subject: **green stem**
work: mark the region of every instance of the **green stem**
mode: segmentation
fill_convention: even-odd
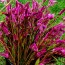
[[[18,65],[19,65],[19,41],[18,43]]]
[[[18,58],[17,65],[19,65],[19,54],[20,56],[19,51],[19,47],[20,49],[19,45],[20,41],[19,36],[19,28],[17,26],[17,30],[18,42]]]
[[[34,53],[33,52],[30,56],[29,60],[26,62],[26,65],[30,65],[30,62],[34,59],[33,55],[34,57]]]
[[[7,44],[2,40],[0,40],[0,42],[4,45],[5,49],[9,52],[12,59],[13,64],[16,65],[14,58],[11,53],[8,47],[7,48]]]

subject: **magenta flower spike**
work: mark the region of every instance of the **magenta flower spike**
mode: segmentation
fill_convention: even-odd
[[[57,47],[53,49],[52,52],[56,54],[60,54],[58,55],[65,57],[65,48],[61,47]]]
[[[49,0],[48,6],[52,6],[58,1],[55,0]]]
[[[46,58],[48,59],[44,59],[40,64],[46,65],[46,63],[47,63],[52,59],[50,58]]]
[[[63,14],[65,12],[65,8],[59,12],[59,15]]]
[[[38,52],[38,48],[36,44],[37,43],[32,43],[34,44],[30,45],[30,49],[35,52]]]
[[[37,0],[32,0],[32,8],[33,12],[37,12],[38,11],[39,5],[36,1]]]
[[[45,52],[46,54],[46,49],[42,49],[42,50],[36,53],[36,55],[38,58],[42,58],[40,57],[44,56]]]
[[[39,26],[40,33],[44,32],[45,27],[46,29],[46,25],[44,25],[41,21],[40,19],[40,22],[37,23],[38,28]]]
[[[41,65],[45,65],[42,63],[38,64]]]
[[[0,52],[0,56],[2,56],[6,58],[9,58],[9,56],[8,52],[2,52],[1,54]]]
[[[60,44],[64,43],[65,45],[65,40],[61,40],[59,39],[55,41],[57,42],[55,43],[60,43]]]
[[[12,15],[12,22],[17,22],[16,19],[15,15],[13,13]]]
[[[14,41],[17,40],[18,40],[18,38],[16,34],[14,34],[13,37]]]
[[[52,37],[52,39],[55,38],[55,39],[59,39],[62,35],[63,34],[65,33],[64,26],[65,28],[65,25],[64,25],[61,23],[55,26],[48,32],[44,38],[44,40],[50,37]],[[60,33],[59,34],[59,32],[60,32]]]
[[[7,35],[11,34],[10,33],[7,27],[3,22],[1,25],[1,27],[3,32]]]

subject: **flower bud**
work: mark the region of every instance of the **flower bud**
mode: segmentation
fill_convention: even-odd
[[[48,17],[49,19],[53,19],[54,18],[54,14],[50,14],[49,12]]]

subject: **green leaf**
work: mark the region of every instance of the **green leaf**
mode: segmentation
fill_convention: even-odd
[[[59,60],[54,63],[57,65],[65,65],[65,58],[61,57],[58,57],[57,60]]]
[[[35,65],[39,65],[40,59],[41,58],[38,58],[35,63]]]
[[[60,39],[65,39],[65,32],[61,37]]]

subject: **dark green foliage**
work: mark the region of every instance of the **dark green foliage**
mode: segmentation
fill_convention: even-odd
[[[5,58],[4,57],[0,57],[0,65],[6,65]]]
[[[0,65],[6,65],[5,58],[0,56]],[[4,50],[3,45],[0,44],[0,52],[3,52]]]
[[[61,57],[60,57],[57,59],[55,64],[58,65],[65,65],[65,58]]]

